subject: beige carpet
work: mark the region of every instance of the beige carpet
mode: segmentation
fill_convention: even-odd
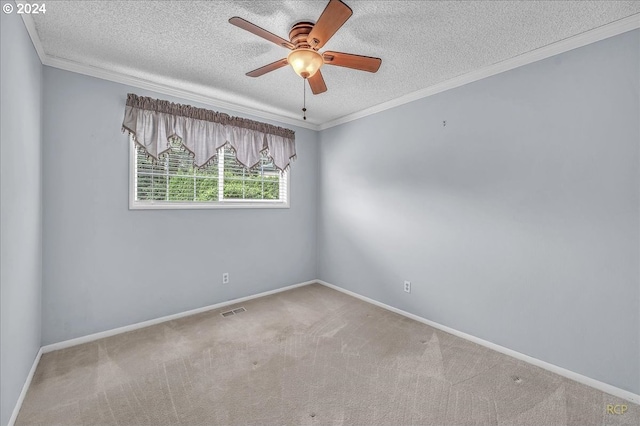
[[[246,311],[225,318],[219,314],[239,306],[212,311],[43,355],[15,424],[116,425],[318,424],[389,425],[413,424],[436,425],[472,424],[487,425],[565,425],[640,424],[640,407],[343,294],[320,285],[312,285],[243,303]],[[623,415],[607,414],[606,404],[627,404],[629,410]]]

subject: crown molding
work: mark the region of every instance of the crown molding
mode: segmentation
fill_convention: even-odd
[[[327,129],[405,104],[455,88],[541,60],[590,44],[633,30],[640,28],[640,14],[635,14],[628,17],[542,47],[517,56],[470,72],[462,75],[377,105],[321,124],[319,130]]]
[[[64,59],[47,56],[43,64],[49,66],[110,81],[152,91],[163,94],[201,103],[218,108],[230,110],[234,113],[239,113],[251,115],[261,118],[318,131],[319,127],[318,125],[302,121],[285,116],[229,102],[183,89],[177,88],[173,86],[131,76],[123,73],[110,71],[100,68],[86,65]]]
[[[250,107],[225,101],[168,85],[132,76],[47,55],[38,36],[34,21],[30,15],[26,14],[21,15],[33,44],[41,61],[44,65],[157,92],[209,105],[317,131],[333,127],[452,89],[538,61],[590,44],[633,30],[640,28],[640,13],[630,16],[508,59],[473,71],[397,98],[324,123],[316,124]]]
[[[30,14],[21,14],[22,19],[32,43],[41,62],[44,64],[44,60],[46,57],[41,41],[38,35],[36,30],[35,23],[32,18]],[[12,2],[15,3],[17,9],[17,2]]]
[[[258,117],[312,130],[319,131],[319,125],[282,115],[222,100],[165,84],[128,75],[124,73],[113,71],[47,55],[44,50],[31,15],[21,14],[22,18],[33,44],[42,64],[48,66],[89,76],[156,92],[208,105]]]

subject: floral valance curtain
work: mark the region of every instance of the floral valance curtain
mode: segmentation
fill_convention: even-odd
[[[195,167],[203,167],[215,160],[219,149],[227,144],[233,148],[237,161],[243,166],[250,169],[260,163],[261,152],[267,150],[267,156],[271,158],[276,168],[282,171],[288,169],[290,163],[296,156],[294,131],[276,126],[208,110],[132,94],[128,94],[122,130],[130,133],[138,145],[152,158],[156,160],[171,148],[171,139],[178,139],[184,149],[192,154]]]

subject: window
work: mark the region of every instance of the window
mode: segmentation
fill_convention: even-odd
[[[130,209],[164,209],[249,207],[270,208],[288,208],[288,172],[281,173],[267,156],[263,154],[259,165],[251,170],[247,170],[237,163],[231,147],[226,146],[219,149],[217,160],[202,169],[195,168],[190,154],[181,147],[178,141],[171,142],[171,150],[156,163],[147,157],[146,153],[131,140]]]

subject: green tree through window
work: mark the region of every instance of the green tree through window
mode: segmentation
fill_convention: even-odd
[[[194,167],[192,158],[187,151],[182,148],[178,141],[173,141],[169,152],[157,162],[153,162],[140,147],[136,146],[135,157],[135,201],[141,204],[152,204],[160,202],[171,203],[212,203],[228,201],[286,202],[286,175],[277,170],[271,161],[263,154],[259,165],[248,171],[236,162],[232,149],[226,146],[219,151],[218,158],[205,167],[201,168]]]

